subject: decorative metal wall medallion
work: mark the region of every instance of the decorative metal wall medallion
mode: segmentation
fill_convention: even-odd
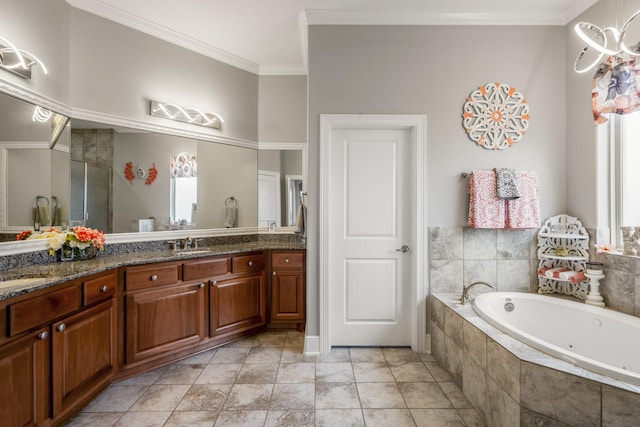
[[[463,125],[470,139],[487,149],[504,149],[519,141],[524,135],[529,123],[529,108],[522,94],[506,84],[496,83],[489,83],[472,92],[463,107]]]

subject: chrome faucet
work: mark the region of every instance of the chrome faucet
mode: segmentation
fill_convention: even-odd
[[[489,283],[482,281],[478,281],[470,284],[466,286],[463,286],[463,290],[460,302],[463,306],[464,305],[472,300],[470,300],[469,292],[474,286],[479,285],[484,285],[489,287],[495,290],[495,286]]]
[[[183,241],[183,248],[184,250],[188,250],[191,249],[192,244],[193,240],[190,236],[187,236]]]

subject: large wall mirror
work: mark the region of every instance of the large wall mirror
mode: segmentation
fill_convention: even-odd
[[[282,227],[292,227],[302,186],[303,166],[303,150],[260,150],[73,119],[65,127],[55,145],[50,149],[52,123],[37,123],[32,120],[34,105],[6,94],[0,93],[0,156],[2,167],[0,175],[1,240],[13,240],[17,232],[34,227],[37,218],[42,227],[81,224],[110,233],[130,233],[152,231],[219,229],[224,227],[230,197],[238,207],[236,227],[268,226],[259,222],[260,206],[278,207],[278,217],[268,217]],[[265,171],[277,174],[278,200],[259,194],[259,175]]]

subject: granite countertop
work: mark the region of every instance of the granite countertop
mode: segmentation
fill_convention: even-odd
[[[6,270],[0,277],[0,301],[49,287],[61,283],[124,266],[170,261],[194,259],[218,255],[223,255],[262,250],[305,250],[305,244],[301,242],[255,241],[229,244],[222,244],[185,251],[159,250],[142,251],[109,255],[100,254],[95,258],[88,260],[64,262],[56,262],[28,266]],[[17,279],[33,279],[33,281],[23,281],[13,284],[7,283]]]

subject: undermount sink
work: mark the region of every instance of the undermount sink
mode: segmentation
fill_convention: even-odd
[[[212,249],[199,249],[195,250],[186,250],[178,252],[180,254],[196,254],[207,253],[212,252]]]
[[[0,289],[11,287],[23,286],[28,285],[32,285],[40,283],[46,281],[46,278],[36,277],[31,278],[26,278],[7,280],[0,281]]]

